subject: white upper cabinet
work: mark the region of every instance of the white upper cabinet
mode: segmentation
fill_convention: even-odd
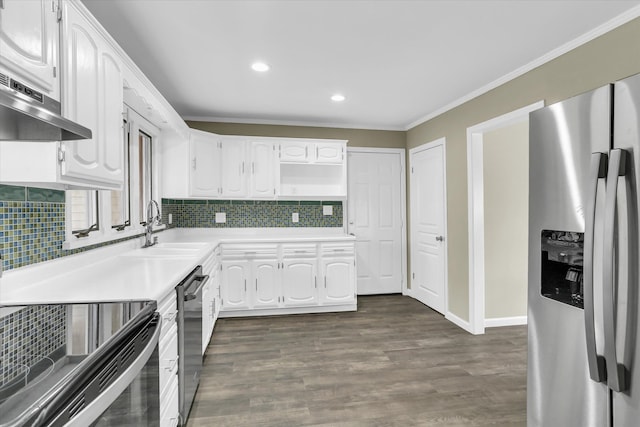
[[[276,183],[278,182],[277,175],[276,159],[275,155],[276,151],[276,143],[265,141],[250,141],[251,151],[251,163],[250,196],[254,198],[274,198],[277,192]]]
[[[311,154],[313,151],[313,144],[303,141],[289,141],[285,142],[282,142],[279,147],[280,153],[280,162],[286,162],[307,163],[311,161]]]
[[[220,145],[221,145],[220,164],[221,176],[222,198],[240,198],[247,196],[247,174],[246,145],[245,141],[236,140],[234,139],[228,140],[222,139]]]
[[[214,134],[206,135],[202,132],[192,132],[190,136],[190,195],[195,196],[200,196],[217,197],[220,192],[219,146],[219,140]]]
[[[60,88],[58,66],[59,25],[57,19],[58,4],[57,0],[3,0],[0,10],[0,72],[7,73],[12,77],[58,101],[60,100]]]
[[[340,164],[344,161],[345,151],[345,144],[331,143],[315,143],[315,163],[325,163]]]
[[[279,149],[279,158],[281,163],[307,163],[342,164],[344,160],[346,141],[320,141],[288,140],[280,142]]]
[[[92,183],[107,188],[120,189],[124,180],[123,99],[122,64],[121,60],[101,33],[70,3],[64,3],[62,37],[64,49],[62,53],[63,59],[63,115],[91,129],[94,137],[90,140],[61,142],[61,152],[59,158],[61,165],[61,176],[68,180]]]

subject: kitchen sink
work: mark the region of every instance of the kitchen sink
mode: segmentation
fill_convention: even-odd
[[[162,242],[147,248],[141,248],[124,253],[121,255],[127,257],[150,258],[171,258],[188,257],[196,255],[200,251],[206,248],[208,245],[207,243],[193,242]]]

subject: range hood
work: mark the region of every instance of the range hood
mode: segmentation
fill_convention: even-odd
[[[92,135],[91,130],[61,116],[61,103],[35,90],[5,74],[0,73],[0,141],[56,141],[90,139]]]

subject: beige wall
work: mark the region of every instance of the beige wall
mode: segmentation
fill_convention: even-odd
[[[283,137],[338,139],[348,140],[348,147],[404,148],[406,141],[406,132],[400,131],[390,131],[332,128],[297,126],[271,125],[231,123],[186,121],[188,125],[192,128],[224,135],[237,135]]]
[[[528,169],[529,165],[528,138],[528,121],[518,124],[509,126],[483,134],[483,152],[485,267],[485,319],[510,317],[527,316],[528,219]]]
[[[446,137],[447,170],[448,246],[448,281],[449,311],[465,320],[469,320],[467,194],[466,149],[466,128],[541,100],[545,100],[547,104],[561,100],[621,78],[640,72],[640,19],[636,19],[576,49],[452,110],[409,130],[407,134],[407,150],[442,137]],[[473,71],[473,64],[469,64],[469,72]]]

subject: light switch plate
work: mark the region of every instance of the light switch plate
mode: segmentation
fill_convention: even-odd
[[[226,223],[226,213],[224,212],[216,212],[215,215],[215,223]]]
[[[333,215],[333,206],[331,205],[324,205],[322,206],[323,210],[323,215],[327,216],[328,215]]]
[[[292,222],[294,223],[298,223],[299,221],[299,213],[297,212],[293,212],[292,215]]]

